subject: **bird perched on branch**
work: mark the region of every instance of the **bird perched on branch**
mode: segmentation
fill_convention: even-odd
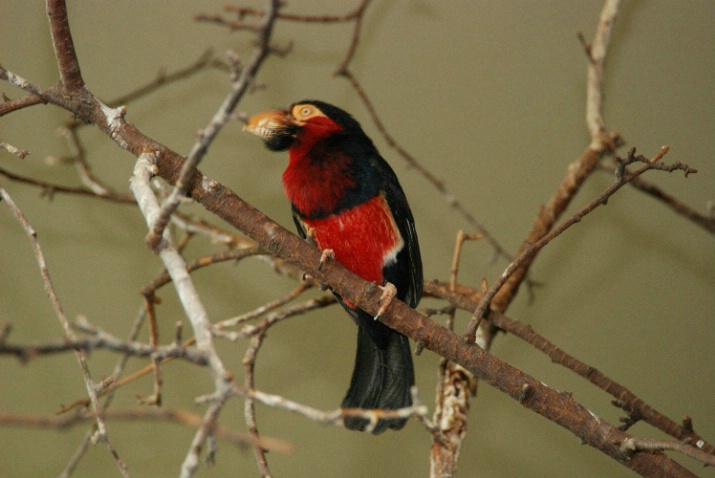
[[[390,293],[414,308],[421,298],[423,279],[420,252],[412,214],[396,175],[354,118],[343,110],[321,101],[306,100],[294,104],[286,110],[271,110],[252,117],[244,129],[263,138],[268,150],[289,152],[289,163],[283,175],[284,189],[292,207],[294,221],[301,237],[310,239],[324,252],[323,258],[331,257],[356,274],[381,286],[389,298]],[[335,294],[338,300],[358,325],[358,335],[355,365],[349,389],[342,403],[342,408],[394,410],[412,405],[411,388],[414,384],[414,372],[409,343],[407,338]],[[379,419],[371,430],[375,435],[389,428],[398,430],[403,427],[407,419]],[[364,431],[370,421],[361,417],[345,417],[346,428]]]

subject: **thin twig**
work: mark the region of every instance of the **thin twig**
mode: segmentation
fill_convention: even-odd
[[[228,261],[239,261],[245,258],[265,253],[262,248],[253,245],[253,247],[231,250],[195,259],[187,263],[187,269],[189,273],[202,268],[215,264]],[[164,270],[148,284],[142,288],[141,293],[146,296],[152,295],[161,287],[171,282],[172,278],[168,272]]]
[[[595,150],[603,149],[604,140],[609,141],[602,115],[603,97],[604,66],[610,42],[611,33],[619,10],[620,0],[606,0],[601,13],[593,43],[586,49],[589,59],[587,85],[586,118],[586,122],[592,141],[590,147]]]
[[[187,78],[199,72],[212,67],[227,71],[227,65],[217,59],[213,59],[213,51],[210,48],[202,53],[194,63],[170,73],[159,72],[154,80],[138,88],[119,97],[115,98],[108,102],[109,105],[114,107],[127,104],[142,98],[156,91],[160,88],[165,86]]]
[[[45,104],[48,102],[40,96],[34,94],[30,94],[14,100],[10,100],[0,103],[0,117],[12,112],[16,111],[32,106],[40,104]]]
[[[21,159],[23,159],[30,154],[30,150],[26,150],[20,149],[6,142],[0,141],[0,148],[16,156]]]
[[[116,196],[112,194],[97,194],[96,192],[84,187],[69,187],[43,181],[13,173],[0,167],[0,176],[4,176],[13,181],[37,187],[42,189],[42,194],[51,199],[55,193],[59,193],[86,196],[94,198],[107,200],[123,204],[136,204],[135,200],[124,195]]]
[[[620,448],[624,453],[632,454],[641,451],[676,451],[696,460],[701,462],[707,466],[715,466],[715,456],[707,453],[694,446],[688,444],[668,441],[654,440],[634,437],[630,437],[622,442]]]
[[[40,271],[45,289],[57,317],[62,327],[66,339],[70,341],[76,341],[76,337],[65,314],[51,279],[49,269],[39,243],[35,230],[4,188],[0,187],[0,196],[10,208],[18,222],[28,237],[33,249]],[[93,441],[100,441],[104,442],[123,476],[130,477],[125,463],[121,460],[108,435],[102,413],[103,411],[98,402],[95,383],[91,377],[87,360],[87,353],[82,350],[75,350],[75,355],[78,361],[84,380],[85,384],[96,419],[97,432],[93,436]]]
[[[6,340],[0,341],[0,355],[12,355],[24,362],[43,356],[74,351],[89,352],[95,350],[106,350],[123,354],[128,356],[161,360],[168,358],[180,358],[194,364],[203,366],[207,365],[207,357],[199,351],[186,347],[173,344],[165,346],[156,346],[130,341],[124,341],[84,321],[79,321],[72,324],[72,327],[90,335],[89,337],[69,339],[55,342],[25,345],[8,343]]]
[[[693,208],[685,204],[680,200],[665,191],[654,184],[642,178],[635,178],[629,183],[632,187],[660,201],[667,206],[673,211],[689,220],[693,223],[701,227],[710,233],[715,235],[715,218],[711,215],[700,213]],[[602,170],[612,173],[613,168],[601,167]]]
[[[192,428],[200,426],[202,419],[199,415],[183,409],[149,408],[144,408],[111,410],[105,411],[105,420],[112,421],[136,421],[140,422],[161,421],[178,424]],[[65,430],[94,419],[93,415],[81,410],[74,414],[45,416],[0,414],[0,427],[12,427],[52,429]],[[217,426],[214,431],[217,437],[223,439],[242,450],[256,443],[248,434],[234,431],[222,426]],[[283,453],[291,453],[294,447],[288,442],[275,438],[263,437],[258,445],[272,452]]]
[[[451,207],[491,245],[496,255],[509,260],[513,260],[513,255],[508,252],[489,231],[464,205],[458,197],[448,190],[444,182],[438,178],[411,154],[401,146],[389,132],[378,115],[376,110],[369,97],[357,79],[348,68],[339,71],[340,75],[348,80],[362,101],[375,126],[383,137],[387,144],[397,152],[407,163],[409,167],[413,168],[431,184],[442,196],[447,203]]]
[[[626,174],[609,187],[567,220],[563,222],[533,244],[529,244],[526,248],[507,268],[502,275],[489,289],[484,295],[473,315],[464,340],[473,341],[479,321],[487,316],[487,310],[491,301],[517,270],[521,268],[529,261],[547,244],[570,227],[579,222],[587,215],[598,207],[606,204],[609,198],[625,185],[645,172],[655,168],[656,163],[669,151],[669,146],[663,146],[657,154],[647,162],[644,166],[632,173]]]
[[[286,304],[299,296],[313,285],[309,283],[303,282],[286,294],[258,307],[255,309],[235,317],[223,320],[215,324],[215,334],[220,335],[225,334],[224,330],[228,328],[236,326],[257,318]],[[300,313],[310,310],[307,306]]]
[[[412,387],[413,404],[408,407],[390,410],[375,409],[371,410],[357,408],[346,409],[342,408],[330,411],[323,411],[285,398],[279,395],[270,394],[253,389],[242,392],[247,396],[269,407],[282,409],[302,416],[312,421],[325,425],[343,426],[344,417],[357,417],[366,419],[371,423],[365,431],[369,431],[369,427],[377,424],[380,419],[407,418],[414,416],[427,416],[428,408],[424,406],[418,396],[416,387]]]
[[[161,211],[147,237],[147,242],[152,249],[158,249],[163,231],[169,222],[171,216],[178,206],[182,198],[185,197],[190,185],[189,181],[193,176],[199,163],[207,152],[210,145],[226,123],[230,120],[232,113],[240,100],[251,85],[259,69],[271,51],[270,41],[277,11],[279,7],[279,0],[271,0],[269,9],[258,33],[258,41],[252,57],[248,64],[243,68],[232,83],[228,94],[207,126],[200,131],[199,137],[184,161],[178,178],[171,193],[162,205]]]

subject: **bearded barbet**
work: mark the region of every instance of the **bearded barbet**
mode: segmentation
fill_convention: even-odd
[[[293,216],[299,235],[310,240],[353,273],[380,286],[394,285],[397,298],[414,308],[421,298],[423,283],[422,265],[413,216],[403,191],[394,172],[353,117],[337,107],[320,101],[306,100],[294,104],[286,110],[271,110],[252,117],[244,129],[261,137],[271,151],[289,151],[289,163],[283,175],[284,190],[292,206]],[[411,389],[415,382],[413,364],[408,339],[336,294],[336,298],[358,325],[357,352],[350,387],[342,403],[342,408],[393,410],[410,406],[412,402]],[[397,430],[405,425],[407,418],[379,419],[371,431],[376,435],[389,428]],[[370,423],[366,418],[345,416],[344,423],[348,429],[364,431]]]

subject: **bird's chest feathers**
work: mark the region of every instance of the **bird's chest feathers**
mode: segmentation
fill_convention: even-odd
[[[283,181],[286,194],[291,202],[303,216],[313,217],[328,214],[337,209],[345,197],[355,185],[355,180],[351,166],[353,159],[343,153],[339,152],[322,150],[319,145],[315,145],[308,152],[301,148],[292,148],[289,153],[289,164],[283,175]]]
[[[307,229],[313,229],[313,238],[320,249],[332,249],[336,260],[354,273],[367,280],[382,284],[384,267],[396,261],[397,255],[405,245],[387,202],[381,194],[372,199],[352,208],[341,211],[337,214],[318,219],[302,219]]]

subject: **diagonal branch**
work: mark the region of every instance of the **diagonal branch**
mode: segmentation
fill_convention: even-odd
[[[629,183],[632,187],[660,201],[667,206],[673,211],[689,220],[693,223],[701,227],[710,233],[715,235],[715,216],[701,213],[687,205],[677,198],[650,182],[641,178],[635,178]]]
[[[645,172],[655,168],[658,162],[669,150],[669,146],[663,146],[659,152],[642,167],[636,171],[621,177],[609,187],[570,218],[551,230],[537,241],[532,244],[526,244],[522,251],[507,268],[502,275],[489,289],[484,295],[479,306],[475,311],[465,336],[465,340],[473,341],[481,319],[486,318],[489,305],[505,284],[509,282],[516,273],[530,263],[542,248],[567,229],[580,221],[588,214],[598,207],[607,203],[608,199],[622,187]],[[633,149],[631,154],[635,154]]]
[[[46,101],[42,97],[35,94],[32,94],[13,100],[7,100],[0,104],[0,118],[6,114],[32,106],[39,104],[46,104]]]
[[[230,118],[232,113],[240,100],[253,82],[260,67],[271,51],[270,40],[275,19],[279,6],[279,0],[271,0],[269,9],[258,33],[259,41],[251,59],[247,66],[242,69],[240,75],[232,82],[231,89],[216,113],[207,126],[201,131],[197,140],[182,166],[180,174],[173,190],[162,206],[160,215],[154,223],[146,240],[152,249],[157,249],[163,231],[168,224],[171,216],[188,190],[188,182],[200,162],[208,150],[209,146]]]
[[[73,91],[77,91],[85,86],[84,80],[81,75],[80,67],[73,41],[69,24],[65,0],[47,0],[47,13],[49,20],[55,54],[56,59],[58,63],[58,70],[60,74],[60,82],[66,88]]]
[[[602,10],[592,47],[589,50],[589,60],[587,76],[587,99],[586,104],[587,116],[586,120],[591,136],[591,142],[578,159],[568,166],[567,173],[555,193],[540,211],[537,218],[518,251],[517,256],[523,255],[531,246],[547,234],[554,226],[569,205],[584,183],[595,169],[601,159],[618,145],[620,139],[617,134],[607,133],[603,124],[602,114],[603,82],[603,69],[610,41],[611,30],[618,12],[619,0],[606,0]],[[537,254],[531,254],[511,276],[495,295],[491,305],[492,309],[502,312],[506,310],[514,299]],[[468,330],[473,330],[478,319],[475,315]]]
[[[682,426],[649,405],[624,386],[604,374],[594,367],[584,363],[557,346],[546,338],[534,331],[532,327],[493,311],[489,316],[489,321],[498,328],[526,342],[549,357],[555,363],[572,371],[612,396],[614,405],[622,409],[634,420],[642,420],[678,440],[696,444],[703,451],[715,456],[715,447],[693,431],[692,427]],[[459,308],[473,313],[479,305],[482,292],[459,285],[455,291],[451,291],[451,284],[425,282],[425,293],[445,300]]]

